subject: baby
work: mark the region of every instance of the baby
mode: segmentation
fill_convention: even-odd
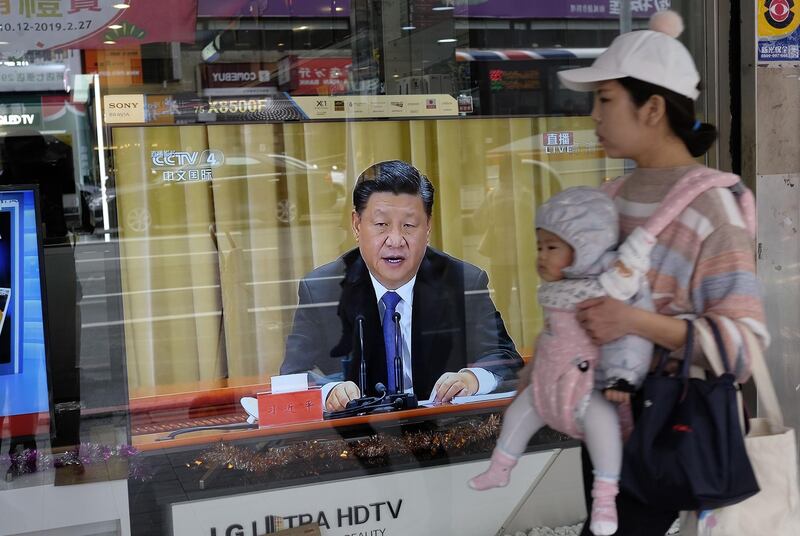
[[[640,386],[649,367],[653,351],[652,343],[640,337],[629,335],[597,348],[576,320],[576,305],[584,300],[609,295],[609,290],[603,282],[629,278],[626,266],[620,263],[615,252],[618,239],[618,217],[612,200],[600,190],[587,187],[576,187],[559,192],[540,207],[536,216],[537,270],[542,282],[538,290],[538,300],[544,311],[544,326],[537,340],[531,384],[517,396],[505,413],[502,430],[488,470],[468,481],[471,488],[481,490],[507,485],[510,473],[535,432],[545,425],[586,442],[595,470],[590,530],[597,536],[614,534],[617,529],[616,497],[622,461],[623,428],[631,426],[629,395]],[[641,289],[630,301],[633,305],[653,310],[645,277],[633,277]]]

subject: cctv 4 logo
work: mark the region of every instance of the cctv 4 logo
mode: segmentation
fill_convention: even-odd
[[[224,162],[225,158],[223,152],[218,150],[192,151],[175,151],[166,150],[162,151],[151,151],[151,160],[154,167],[161,168],[168,168],[200,165],[214,167],[220,167]]]

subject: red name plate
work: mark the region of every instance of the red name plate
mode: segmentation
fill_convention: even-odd
[[[310,390],[275,394],[265,392],[257,393],[259,416],[259,428],[281,425],[291,424],[323,420],[323,411],[321,389],[308,389]]]

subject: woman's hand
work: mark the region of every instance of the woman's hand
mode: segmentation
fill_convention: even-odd
[[[639,336],[671,351],[682,348],[686,341],[687,333],[686,322],[680,318],[664,315],[632,306],[609,297],[601,297],[583,301],[577,305],[576,317],[595,345],[602,345],[629,334]]]
[[[625,303],[609,297],[601,297],[586,300],[578,304],[576,316],[580,324],[587,333],[594,344],[599,346],[608,343],[632,332],[633,320],[636,309]]]

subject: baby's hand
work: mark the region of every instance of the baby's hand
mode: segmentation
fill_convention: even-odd
[[[626,404],[630,403],[631,395],[635,390],[634,386],[624,379],[620,379],[608,384],[608,387],[603,390],[605,398],[613,403]]]
[[[606,389],[604,392],[606,399],[612,402],[620,404],[626,404],[630,403],[631,393],[612,389]]]

